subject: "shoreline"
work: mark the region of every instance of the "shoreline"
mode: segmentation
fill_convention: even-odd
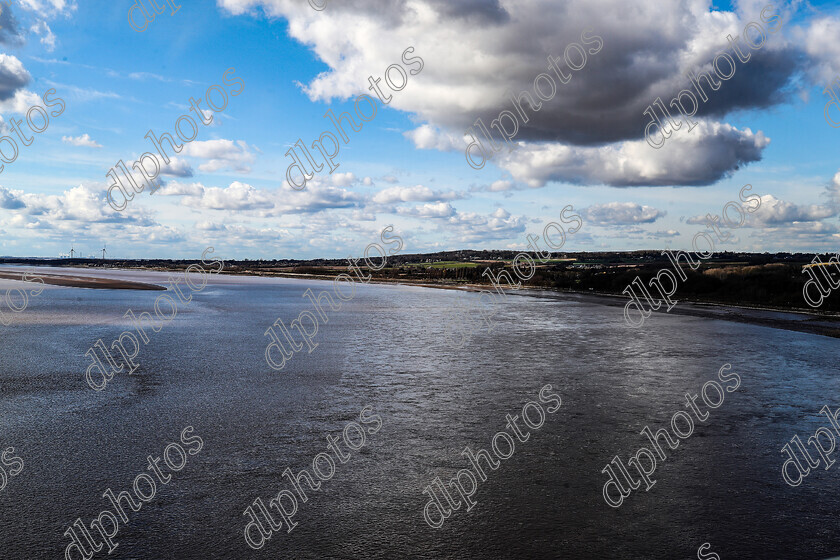
[[[678,300],[678,305],[669,312],[660,310],[653,313],[665,313],[731,321],[836,338],[840,338],[840,314],[786,308],[747,306],[721,302]],[[613,307],[624,307],[628,299],[623,295],[590,291],[563,290],[540,286],[524,287],[513,290],[505,290],[505,294],[556,299],[576,299]],[[96,289],[131,289],[164,291],[168,289],[155,284],[95,277],[54,274],[37,275],[47,284],[69,287],[76,287]],[[418,280],[373,278],[366,283],[474,292],[493,291],[489,284],[453,283],[438,283]],[[271,277],[333,281],[338,275],[277,272],[265,273],[243,270],[221,274],[229,276]],[[172,270],[164,267],[103,268],[103,270],[126,271],[141,270],[159,272]],[[0,279],[20,280],[20,273],[0,270]]]

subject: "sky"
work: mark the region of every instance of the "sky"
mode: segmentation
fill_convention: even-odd
[[[133,28],[127,17],[134,1],[14,0],[0,14],[0,133],[15,139],[15,121],[32,140],[0,173],[0,255],[55,257],[70,252],[118,258],[198,258],[209,245],[227,259],[341,258],[362,253],[390,224],[405,242],[404,254],[460,249],[527,249],[527,235],[538,235],[570,204],[584,224],[562,247],[570,251],[690,249],[706,214],[719,215],[748,183],[762,204],[715,249],[734,251],[837,252],[840,239],[840,131],[825,120],[825,87],[840,76],[840,4],[836,2],[756,2],[568,0],[318,0],[320,11],[304,0],[183,0],[175,13],[165,3],[149,23],[135,8]],[[129,166],[145,153],[157,151],[145,134],[172,134],[180,115],[198,116],[189,99],[197,98],[211,124],[197,124],[197,134],[161,168],[161,188],[136,193],[119,212],[108,204],[109,172],[121,159]],[[644,111],[659,97],[667,103],[683,89],[693,90],[686,72],[709,71],[717,53],[735,55],[726,38],[737,35],[750,60],[735,60],[736,74],[700,102],[691,131],[673,108],[672,115],[681,125],[658,150],[646,141]],[[526,102],[508,149],[494,128],[499,150],[478,170],[466,162],[467,132],[479,118],[487,126],[504,111],[518,117],[507,92],[534,91],[534,79],[543,72],[556,77],[555,93],[534,112]],[[339,136],[327,113],[350,113],[361,130],[347,127],[332,171],[313,144],[325,132]],[[298,191],[288,184],[289,151],[300,139],[321,169]],[[563,56],[568,45],[589,39],[587,61],[580,70],[569,71]],[[36,127],[44,127],[36,107],[49,89],[53,116],[40,134],[28,129],[27,111]],[[217,112],[207,108],[206,93],[214,84],[227,93],[227,105]],[[744,30],[753,21],[766,33],[763,47],[745,47]],[[564,85],[548,65],[552,55],[572,78]],[[376,112],[362,99],[363,122],[354,103],[360,94],[372,96]],[[383,99],[371,89],[369,77],[377,79]],[[12,159],[9,142],[0,142],[6,158]],[[840,123],[840,105],[830,114]],[[211,95],[221,108],[218,88]],[[140,0],[151,15],[150,0]],[[333,149],[327,134],[323,149]]]

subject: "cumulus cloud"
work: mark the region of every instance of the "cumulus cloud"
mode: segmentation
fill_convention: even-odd
[[[487,216],[472,212],[459,212],[443,221],[442,231],[449,235],[450,239],[462,243],[488,242],[498,240],[519,238],[524,234],[526,221],[525,217],[515,217],[501,207]]]
[[[23,16],[24,21],[33,22],[29,29],[30,33],[40,38],[40,42],[48,52],[55,50],[57,37],[52,31],[47,21],[60,16],[68,16],[78,8],[74,0],[20,0],[14,5],[22,10],[18,13]],[[23,36],[16,28],[18,24],[11,15],[11,10],[4,5],[0,17],[0,42],[4,42],[5,33],[11,33],[11,43],[23,44]],[[7,16],[11,21],[6,21]]]
[[[449,202],[441,202],[439,203],[429,203],[409,208],[401,207],[397,209],[398,214],[420,218],[445,218],[455,216],[456,212]]]
[[[416,148],[421,149],[434,149],[440,151],[459,151],[463,150],[466,142],[462,139],[456,138],[454,135],[441,131],[430,125],[425,124],[415,129],[405,132],[404,136],[413,142]]]
[[[568,146],[554,143],[540,144],[523,143],[519,149],[513,152],[499,154],[499,165],[511,173],[514,178],[533,187],[543,186],[549,181],[559,181],[580,184],[598,183],[623,187],[629,186],[708,185],[730,175],[738,167],[760,159],[762,150],[770,141],[760,132],[754,133],[748,128],[742,131],[727,124],[701,121],[691,133],[679,134],[675,133],[661,149],[653,149],[643,140],[615,144],[599,148]]]
[[[763,195],[758,209],[753,213],[743,212],[745,223],[742,227],[757,227],[764,228],[768,226],[778,227],[815,222],[819,222],[824,219],[833,217],[838,214],[838,209],[830,205],[801,205],[781,200],[772,195]],[[686,223],[697,225],[706,223],[706,218],[700,215],[687,218]],[[727,214],[730,220],[737,224],[740,220],[740,215],[734,210],[728,210]]]
[[[835,224],[817,221],[809,222],[794,222],[786,224],[770,225],[754,230],[751,235],[760,245],[764,250],[794,251],[798,250],[808,252],[819,250],[835,252],[840,241],[840,232]]]
[[[182,202],[186,205],[196,208],[204,208],[216,210],[251,210],[264,208],[272,204],[268,196],[256,189],[250,185],[235,181],[226,188],[210,187],[205,187],[200,196],[194,197],[188,197]]]
[[[681,235],[678,231],[671,229],[667,230],[660,230],[649,234],[650,237],[656,239],[667,238],[671,238],[676,237]]]
[[[45,224],[56,226],[61,222],[81,222],[87,224],[129,224],[147,226],[155,224],[144,211],[137,208],[130,208],[122,212],[116,212],[107,204],[104,194],[104,187],[98,188],[88,185],[80,185],[69,189],[58,195],[51,195],[32,193],[0,187],[0,208],[18,210],[15,219],[24,220],[24,215],[35,216]]]
[[[823,195],[828,198],[829,202],[832,207],[840,209],[840,171],[838,171],[826,187]]]
[[[13,99],[18,92],[22,90],[31,80],[31,75],[26,70],[20,60],[12,55],[0,54],[0,101],[7,101]]]
[[[616,0],[573,0],[560,11],[553,0],[533,0],[526,2],[445,2],[441,0],[351,0],[319,13],[293,0],[219,0],[219,5],[238,15],[260,6],[270,15],[289,19],[291,35],[312,48],[330,68],[304,88],[313,100],[327,100],[367,93],[368,70],[379,70],[393,63],[392,44],[411,44],[432,70],[421,74],[391,102],[395,107],[415,113],[427,123],[462,132],[479,117],[489,123],[503,109],[511,108],[507,92],[534,91],[533,78],[543,72],[553,76],[547,56],[563,56],[564,47],[574,41],[582,44],[581,31],[599,25],[591,34],[603,37],[604,47],[596,54],[588,53],[587,66],[558,88],[554,100],[542,103],[539,113],[520,129],[520,138],[592,144],[640,138],[645,123],[641,112],[658,96],[669,99],[689,84],[684,74],[711,62],[716,52],[727,48],[726,34],[741,32],[746,21],[733,12],[710,11],[707,2],[675,1],[663,6],[636,1],[631,9]],[[741,95],[719,91],[713,105],[703,109],[720,115],[745,103],[760,107],[779,100],[774,97],[794,71],[791,48],[783,40],[769,42],[727,83]],[[772,76],[762,75],[748,66],[771,70]],[[622,13],[622,18],[604,18],[604,13]],[[585,48],[598,50],[594,39]]]
[[[247,165],[255,161],[255,157],[247,143],[241,140],[235,141],[223,139],[204,141],[196,141],[186,144],[182,153],[185,155],[204,159],[208,161],[200,165],[198,169],[203,172],[213,172],[225,169],[231,169],[239,173],[249,173],[251,168]]]
[[[195,223],[195,228],[200,231],[225,231],[225,225],[217,222],[205,221],[200,221]]]
[[[25,204],[20,198],[22,191],[15,191],[14,193],[5,187],[0,186],[0,208],[7,209],[17,209],[24,208]]]
[[[289,33],[311,49],[329,68],[303,87],[312,100],[341,99],[368,92],[367,76],[395,63],[392,44],[411,44],[426,65],[392,101],[389,106],[412,113],[421,126],[404,134],[420,149],[464,150],[463,132],[480,118],[488,125],[505,109],[518,113],[508,93],[526,91],[534,98],[533,107],[525,98],[517,138],[562,161],[556,178],[582,184],[647,185],[706,185],[716,182],[746,163],[759,160],[765,144],[755,135],[722,130],[724,125],[708,123],[716,132],[686,160],[684,150],[661,151],[647,158],[648,170],[627,161],[639,151],[653,151],[642,142],[647,118],[642,113],[658,96],[667,101],[691,85],[686,72],[709,72],[716,54],[730,51],[726,35],[740,35],[748,21],[759,21],[764,5],[739,3],[739,11],[713,10],[705,0],[677,0],[662,6],[638,0],[630,7],[615,0],[571,0],[559,11],[554,0],[446,2],[442,0],[347,0],[320,12],[294,0],[216,0],[221,7],[234,14],[258,14],[258,7],[270,16],[289,20]],[[700,103],[698,117],[721,118],[735,110],[769,107],[786,101],[797,76],[808,67],[810,57],[798,43],[786,40],[787,28],[771,33],[766,22],[767,42],[746,63],[736,62],[736,74],[716,91],[706,86],[708,101]],[[564,71],[568,71],[563,55],[566,44],[585,43],[587,63],[564,85],[546,57],[557,56]],[[534,96],[534,78],[544,72],[557,84],[555,98],[543,102]],[[628,181],[596,171],[601,164],[612,168],[631,167]],[[575,159],[592,161],[595,166],[575,165]],[[723,143],[717,150],[711,144],[719,139]],[[580,31],[589,29],[598,22],[585,38]],[[600,155],[597,146],[608,146]]]
[[[763,195],[761,199],[761,205],[752,216],[756,225],[778,225],[799,222],[814,222],[837,215],[836,209],[820,205],[801,205],[780,200],[772,195]]]
[[[235,243],[236,246],[262,249],[268,244],[275,244],[278,240],[289,237],[289,231],[270,227],[258,228],[254,228],[239,224],[225,224],[210,222],[200,222],[195,225],[196,230],[211,233],[215,238],[224,239],[227,244]]]
[[[520,185],[508,180],[498,180],[488,185],[475,185],[470,188],[470,192],[503,192],[513,190],[520,190],[528,187]],[[542,187],[542,184],[538,185]]]
[[[329,180],[333,186],[340,187],[347,187],[357,183],[357,179],[355,175],[351,172],[347,172],[345,173],[333,173],[329,175]]]
[[[102,148],[102,146],[93,140],[87,133],[86,133],[82,135],[77,137],[67,136],[63,136],[62,139],[63,142],[74,146],[81,147]]]
[[[422,202],[454,200],[465,196],[452,190],[448,191],[434,191],[422,185],[418,185],[413,187],[391,187],[381,190],[373,196],[372,201],[378,204],[390,204],[402,202]]]
[[[363,196],[332,185],[330,179],[316,176],[303,191],[293,191],[288,189],[262,190],[236,180],[225,188],[209,187],[197,182],[192,183],[170,182],[156,191],[154,195],[183,197],[180,204],[196,209],[238,212],[259,217],[274,217],[289,214],[312,214],[328,210],[339,209],[362,208]]]
[[[158,160],[159,164],[161,164],[161,175],[176,177],[182,177],[184,178],[193,176],[193,170],[190,164],[185,160],[175,157],[170,157],[170,164],[164,164],[159,157],[155,156]]]
[[[41,37],[40,42],[45,46],[47,51],[51,52],[55,49],[56,43],[56,36],[45,21],[40,21],[30,28],[30,31]]]
[[[318,182],[315,176],[315,182],[310,181],[306,189],[301,191],[282,189],[275,195],[275,206],[270,215],[300,214],[309,214],[334,209],[360,209],[363,205],[363,199],[361,195],[347,190],[329,185],[325,182]]]
[[[804,28],[797,27],[794,32],[798,40],[804,47],[812,62],[809,69],[813,79],[820,85],[828,86],[835,80],[840,72],[840,18],[828,16],[814,19]]]
[[[10,113],[25,114],[32,105],[44,105],[40,96],[26,89],[21,89],[15,92],[12,98],[4,100],[0,100],[0,112],[5,113]]]
[[[18,23],[11,9],[4,5],[0,5],[0,44],[16,47],[20,46],[25,42],[18,26]]]
[[[234,211],[272,208],[274,204],[269,195],[247,184],[236,181],[225,188],[213,187],[206,187],[199,183],[186,184],[172,181],[154,193],[163,196],[183,196],[182,204],[197,209],[225,210]]]
[[[72,0],[19,0],[20,7],[43,17],[52,17],[63,14],[65,15],[77,9],[76,1]]]
[[[154,192],[156,196],[178,196],[201,197],[205,191],[205,187],[200,183],[184,183],[176,181],[170,181]]]
[[[474,212],[459,212],[448,202],[428,203],[412,207],[397,207],[397,215],[425,220],[430,220],[437,226],[435,231],[461,246],[465,243],[487,242],[500,240],[518,238],[525,230],[525,225],[527,221],[524,217],[515,217],[502,208],[498,208],[489,215],[484,215]]]
[[[633,225],[647,223],[652,223],[667,214],[663,211],[652,207],[629,202],[612,202],[610,203],[594,205],[581,210],[581,216],[589,223],[599,226]]]
[[[109,253],[112,240],[121,247],[120,254],[127,257],[127,251],[135,256],[144,256],[144,250],[151,245],[161,245],[163,250],[170,250],[173,244],[182,242],[187,238],[180,228],[161,224],[155,221],[149,211],[138,205],[130,206],[122,212],[114,211],[107,203],[104,192],[106,187],[104,183],[93,183],[69,188],[58,194],[32,193],[0,186],[0,225],[10,231],[6,241],[16,240],[17,244],[26,249],[39,246],[39,239],[49,240],[63,250],[69,250],[69,240],[76,239],[76,249],[86,245],[85,255],[93,242],[99,250],[104,239],[109,241]],[[23,237],[17,237],[15,230],[23,230]]]

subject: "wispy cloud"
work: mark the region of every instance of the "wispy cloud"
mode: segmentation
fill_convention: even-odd
[[[77,100],[84,101],[90,101],[98,99],[124,99],[122,96],[114,92],[105,92],[93,89],[85,88],[67,84],[63,84],[45,80],[45,83],[69,95]]]
[[[171,82],[172,80],[160,75],[152,73],[146,72],[133,72],[128,74],[128,78],[136,80],[146,80],[151,79],[163,82]]]

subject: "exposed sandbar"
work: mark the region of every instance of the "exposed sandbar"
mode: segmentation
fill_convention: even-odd
[[[107,278],[51,274],[27,272],[30,278],[38,277],[42,279],[45,284],[72,287],[99,289],[156,290],[154,291],[166,290],[166,288],[154,284]],[[2,270],[0,273],[0,279],[16,280],[21,281],[23,272]]]

